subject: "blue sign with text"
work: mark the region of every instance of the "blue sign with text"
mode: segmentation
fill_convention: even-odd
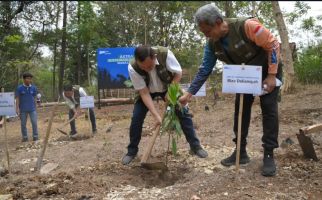
[[[111,89],[124,88],[127,86],[123,83],[130,79],[128,72],[128,65],[129,61],[133,58],[134,54],[134,47],[119,47],[115,48],[101,48],[97,49],[97,59],[98,81],[98,85],[99,89]]]

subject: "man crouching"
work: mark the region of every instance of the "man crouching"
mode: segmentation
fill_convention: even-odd
[[[153,99],[160,96],[164,101],[167,91],[168,85],[172,83],[177,83],[181,80],[182,70],[180,65],[172,52],[165,47],[158,46],[156,47],[152,47],[145,45],[143,45],[136,48],[134,52],[134,59],[131,60],[128,66],[129,75],[135,89],[135,90],[139,92],[139,98],[135,103],[130,128],[130,143],[127,148],[128,148],[127,154],[123,157],[122,162],[124,165],[128,165],[135,157],[138,151],[138,146],[141,139],[142,128],[147,112],[150,111],[157,124],[155,125],[161,125],[162,120],[158,112],[153,103]],[[177,110],[176,113],[180,121],[181,126],[185,136],[190,146],[192,152],[201,158],[204,158],[208,156],[207,152],[201,147],[199,139],[196,135],[191,117],[188,113],[188,108],[183,108],[186,109],[183,113]]]

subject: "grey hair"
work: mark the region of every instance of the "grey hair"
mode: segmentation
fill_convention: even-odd
[[[215,5],[214,3],[209,3],[211,4],[207,4],[199,8],[196,12],[194,16],[195,18],[195,22],[198,26],[201,23],[205,23],[212,26],[215,25],[215,24],[218,19],[222,22],[223,20],[223,18],[219,10]]]

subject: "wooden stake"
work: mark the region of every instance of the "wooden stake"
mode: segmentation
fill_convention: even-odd
[[[150,156],[155,142],[157,137],[160,133],[160,129],[161,125],[159,125],[153,129],[157,131],[153,132],[151,139],[149,140],[145,150],[143,153],[141,160],[141,164],[144,163],[146,163]],[[168,105],[168,103],[166,103],[166,106],[163,113],[162,114],[162,123],[166,114],[166,110]]]
[[[43,158],[45,153],[49,138],[52,125],[55,114],[55,112],[57,109],[58,104],[59,104],[60,97],[59,95],[57,104],[54,105],[49,122],[46,132],[45,138],[43,142],[43,145],[39,153],[39,154],[36,165],[36,170],[39,171],[40,171],[42,164]]]
[[[10,163],[10,159],[8,146],[7,133],[6,121],[6,117],[4,116],[3,115],[4,121],[4,125],[3,123],[4,127],[5,143],[6,152],[7,162],[8,170],[9,174],[11,172]]]
[[[236,161],[236,170],[238,174],[239,168],[240,154],[241,138],[241,132],[242,122],[243,106],[244,94],[240,94],[239,105],[238,122],[238,129],[237,140],[237,144]]]
[[[89,135],[92,136],[93,135],[92,132],[91,125],[90,116],[90,112],[89,108],[87,109],[88,115],[88,121],[89,131]]]
[[[6,116],[2,116],[4,121],[3,123],[4,129],[5,142],[5,146],[7,161],[8,172],[11,173],[10,163],[10,159],[8,145],[7,135],[6,120]],[[4,93],[4,88],[1,88],[1,92]]]

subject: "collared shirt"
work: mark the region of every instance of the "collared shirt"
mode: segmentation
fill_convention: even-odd
[[[37,87],[31,84],[29,86],[22,84],[18,86],[15,93],[16,98],[20,99],[19,100],[19,106],[20,112],[32,112],[36,110],[35,99],[36,96],[38,92],[37,89]]]
[[[149,89],[150,93],[163,92],[167,90],[166,86],[161,80],[157,74],[157,71],[155,66],[148,74],[150,79],[149,86],[147,86],[143,76],[142,76],[136,72],[133,68],[131,64],[129,64],[128,67],[129,74],[133,85],[135,90],[140,90],[146,87]],[[178,74],[182,72],[181,66],[175,57],[172,51],[168,50],[168,52],[166,60],[166,67],[170,72]],[[157,59],[156,58],[155,64],[158,65],[159,63]]]
[[[66,97],[64,94],[64,91],[63,93],[63,97],[67,106],[71,109],[74,109],[78,103],[75,99],[74,96],[75,92],[73,95],[71,98],[71,99]],[[80,87],[79,90],[80,97],[88,96],[87,95],[87,94],[84,89],[85,88]]]

